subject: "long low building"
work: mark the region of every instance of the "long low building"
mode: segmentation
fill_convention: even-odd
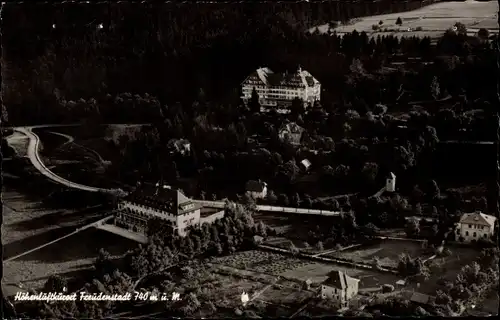
[[[158,184],[155,186],[145,186],[137,189],[118,203],[118,213],[116,214],[114,223],[116,226],[127,230],[145,235],[147,231],[149,219],[158,218],[170,222],[177,231],[180,236],[185,236],[187,228],[191,226],[198,226],[204,223],[210,223],[224,216],[224,210],[220,208],[215,208],[207,207],[185,196],[181,191],[173,189],[168,186],[161,186]]]

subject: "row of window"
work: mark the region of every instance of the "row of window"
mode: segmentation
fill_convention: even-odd
[[[469,236],[469,232],[467,230],[465,233],[465,236]],[[476,237],[477,235],[477,233],[475,232],[473,232],[473,237]],[[487,238],[487,234],[486,233],[482,235],[484,236],[482,237]],[[460,230],[457,230],[457,234],[461,233],[460,232]]]
[[[289,94],[302,93],[305,91],[302,89],[270,89],[263,87],[265,88],[256,88],[256,91],[259,92],[267,92],[275,94]],[[253,88],[249,87],[248,87],[241,90],[245,93],[251,93],[253,90]]]
[[[147,224],[147,220],[145,220],[133,217],[126,215],[122,215],[124,216],[117,216],[118,221],[122,222],[122,223],[135,225],[140,226],[146,226]]]
[[[149,211],[155,212],[159,214],[163,214],[172,215],[169,213],[165,213],[165,212],[158,209],[143,205],[139,204],[125,203],[127,204],[118,204],[118,209],[123,209],[134,210],[129,207],[130,206],[132,206]]]
[[[469,228],[472,229],[472,228],[477,229],[484,230],[485,228],[485,226],[473,225],[469,224]]]
[[[187,219],[183,221],[184,225],[187,226],[193,224],[193,222],[195,218],[193,217],[192,219],[191,217],[188,221]]]
[[[298,89],[287,87],[269,87],[260,85],[258,86],[254,86],[246,85],[242,87],[243,91],[253,91],[254,87],[257,91],[262,90],[266,90],[271,92],[278,93],[294,92],[299,91],[303,92],[305,90],[302,88],[296,88]]]

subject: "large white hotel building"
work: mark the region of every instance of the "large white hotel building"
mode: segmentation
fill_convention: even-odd
[[[148,220],[152,218],[158,218],[171,223],[173,229],[181,236],[185,236],[189,226],[199,226],[205,223],[210,223],[224,216],[224,209],[205,207],[198,202],[187,197],[179,190],[157,184],[155,187],[147,185],[141,187],[136,190],[123,199],[118,204],[118,211],[115,217],[114,225],[127,231],[143,235],[147,235]]]
[[[241,99],[246,103],[250,100],[254,87],[259,97],[259,101],[262,107],[288,107],[295,98],[299,98],[303,100],[305,104],[309,103],[313,105],[315,101],[320,101],[321,86],[318,80],[313,77],[308,71],[303,70],[299,67],[295,73],[275,73],[267,67],[263,67],[256,70],[245,79],[242,84],[242,94]]]

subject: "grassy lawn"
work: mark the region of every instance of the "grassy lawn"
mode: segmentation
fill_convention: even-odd
[[[449,257],[440,257],[429,263],[431,267],[431,275],[429,280],[421,284],[417,291],[427,294],[435,294],[436,290],[441,288],[441,285],[437,284],[438,279],[443,278],[450,281],[454,281],[460,269],[466,265],[471,263],[476,260],[480,252],[481,251],[473,248],[448,246],[452,253]],[[442,264],[442,267],[432,267],[433,263],[437,263]],[[410,288],[416,288],[416,284],[409,284]]]
[[[369,263],[373,262],[374,257],[378,257],[382,266],[389,266],[396,267],[399,261],[399,255],[404,252],[408,253],[411,257],[420,257],[424,259],[429,257],[430,255],[424,253],[420,243],[405,241],[388,240],[372,246],[360,247],[349,250],[334,253],[326,255],[326,257],[349,259],[359,262]]]
[[[399,278],[395,275],[376,272],[377,271],[350,268],[346,266],[341,266],[332,264],[318,263],[313,263],[290,270],[281,274],[282,276],[303,281],[309,279],[314,283],[321,283],[327,279],[327,274],[332,271],[337,270],[345,272],[350,276],[360,279],[359,288],[362,289],[366,289],[380,286],[387,283],[394,285]]]
[[[391,34],[401,36],[429,36],[433,38],[441,36],[445,30],[453,26],[454,23],[459,22],[465,24],[468,29],[474,30],[480,28],[484,28],[497,29],[495,14],[497,10],[497,5],[495,1],[484,2],[470,1],[454,2],[447,1],[430,5],[412,11],[380,15],[365,17],[359,19],[353,24],[338,27],[335,31],[339,33],[351,32],[356,29],[359,32],[366,31],[368,35]],[[378,25],[379,21],[383,21],[382,29],[387,28],[393,32],[376,32],[372,30],[372,25]],[[317,26],[320,32],[327,32],[329,25]],[[418,27],[422,27],[422,31],[412,32],[405,32],[410,27],[413,31]],[[402,20],[402,26],[394,25],[399,16]],[[309,30],[314,31],[315,27]]]

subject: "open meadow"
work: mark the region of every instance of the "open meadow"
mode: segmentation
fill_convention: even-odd
[[[413,36],[427,36],[434,38],[441,36],[446,30],[450,28],[457,22],[461,22],[467,27],[469,35],[474,35],[481,28],[486,28],[492,33],[498,33],[497,13],[498,9],[498,5],[497,1],[480,2],[479,1],[468,1],[442,2],[429,5],[413,11],[390,14],[379,15],[355,19],[352,24],[339,26],[334,31],[338,34],[350,33],[355,30],[359,32],[363,31],[372,36],[385,36],[389,35],[410,37]],[[324,33],[328,31],[329,25],[318,26],[319,32]],[[396,21],[399,16],[402,20],[402,25],[396,25]],[[375,24],[378,30],[372,30]],[[312,28],[308,31],[313,32],[316,28]],[[378,25],[381,20],[383,25]]]

